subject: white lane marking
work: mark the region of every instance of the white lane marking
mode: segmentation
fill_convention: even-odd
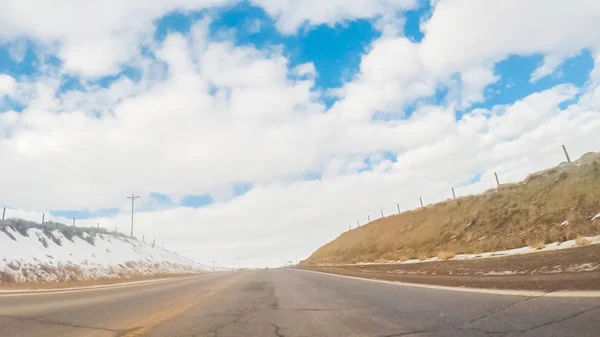
[[[115,289],[149,285],[171,282],[209,275],[213,275],[213,273],[206,273],[208,274],[203,274],[186,277],[168,278],[164,278],[155,280],[139,281],[123,283],[119,283],[108,285],[101,285],[85,287],[46,289],[15,291],[0,291],[0,297],[32,296],[39,295],[47,295],[94,291],[111,289]]]
[[[596,298],[600,297],[600,291],[564,291],[548,292],[528,290],[513,290],[477,288],[444,286],[423,284],[411,283],[396,281],[390,281],[357,277],[336,274],[302,269],[293,269],[296,270],[312,273],[316,273],[331,276],[352,279],[362,281],[387,284],[401,286],[421,288],[441,290],[461,292],[480,293],[484,294],[516,296],[539,297],[573,297]]]

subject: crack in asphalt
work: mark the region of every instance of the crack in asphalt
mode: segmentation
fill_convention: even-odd
[[[600,305],[583,310],[564,317],[536,325],[526,329],[520,329],[497,331],[488,330],[481,328],[477,328],[473,327],[469,328],[454,326],[450,326],[438,328],[419,330],[394,334],[390,334],[378,337],[397,337],[414,335],[418,334],[445,331],[449,330],[470,331],[480,332],[489,335],[507,335],[515,333],[526,333],[550,325],[564,322],[577,317],[591,311],[600,309]],[[516,301],[520,303],[524,301]]]
[[[483,320],[495,314],[503,311],[514,306],[531,300],[536,299],[548,294],[547,292],[540,295],[536,296],[527,297],[524,299],[519,300],[508,304],[490,312],[474,319],[468,322],[467,324],[472,324],[481,320]]]
[[[112,329],[99,327],[89,326],[69,323],[67,322],[62,322],[47,320],[43,320],[35,317],[21,316],[10,316],[0,315],[0,318],[12,319],[20,321],[30,321],[41,324],[52,325],[64,326],[74,328],[86,329],[91,330],[111,332],[120,333],[124,331],[122,330]]]
[[[600,309],[600,305],[598,305],[572,314],[562,318],[556,319],[543,323],[536,325],[526,329],[521,329],[501,331],[492,331],[479,328],[465,328],[460,330],[470,330],[479,331],[491,334],[498,334],[523,333],[528,332],[547,326],[554,324],[561,323],[577,317],[586,313],[592,311]]]

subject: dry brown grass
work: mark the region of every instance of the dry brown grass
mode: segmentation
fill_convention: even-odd
[[[440,260],[447,260],[455,257],[456,255],[456,253],[455,252],[441,251],[443,252],[439,252],[437,256]]]
[[[532,174],[522,183],[504,185],[490,193],[463,197],[381,219],[346,233],[317,250],[304,263],[337,263],[370,262],[383,257],[393,259],[429,257],[436,256],[439,252],[478,253],[496,251],[575,239],[577,235],[591,236],[600,234],[600,227],[589,219],[600,211],[600,153],[589,153],[576,162]],[[569,219],[569,226],[560,227],[560,223]]]
[[[581,247],[589,245],[591,242],[587,239],[585,237],[579,236],[575,239],[575,242],[576,246]]]
[[[542,242],[537,242],[532,245],[529,247],[536,249],[536,250],[540,250],[546,247],[546,246],[547,245]]]

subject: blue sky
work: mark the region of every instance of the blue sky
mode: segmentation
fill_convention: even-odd
[[[243,2],[223,10],[208,10],[190,13],[173,12],[155,21],[154,41],[160,44],[169,33],[176,32],[186,35],[194,23],[209,15],[213,19],[210,28],[213,40],[233,38],[235,45],[252,45],[259,49],[283,47],[283,54],[289,59],[289,68],[312,61],[318,74],[314,91],[320,93],[322,102],[329,108],[338,99],[328,93],[333,89],[340,88],[358,73],[361,59],[369,50],[372,42],[382,35],[375,25],[376,18],[358,19],[330,25],[306,26],[301,28],[297,34],[284,34],[277,29],[275,21],[261,8]],[[499,77],[498,81],[489,85],[484,91],[484,100],[458,112],[456,118],[468,113],[473,108],[490,108],[494,106],[510,104],[533,93],[551,88],[561,83],[570,83],[581,88],[585,85],[593,66],[593,59],[590,50],[585,50],[566,60],[553,74],[534,82],[530,81],[531,74],[543,61],[543,54],[525,55],[513,55],[497,63],[493,73]],[[43,61],[60,67],[62,61],[55,55],[44,55],[44,60],[40,59],[39,45],[34,41],[21,39],[14,42],[0,45],[0,73],[5,73],[17,78],[34,78],[40,74],[40,65]],[[403,13],[404,21],[403,34],[415,42],[421,42],[424,36],[419,23],[431,16],[431,9],[428,2],[421,2],[420,8]],[[169,196],[158,191],[149,195],[151,201],[168,207],[177,206],[199,208],[212,204],[215,200],[209,194],[187,195],[177,203]],[[107,88],[123,75],[137,82],[141,76],[140,70],[126,65],[120,72],[86,82]],[[84,218],[115,215],[118,211],[118,207],[93,211],[84,209],[76,210],[52,210],[54,216]],[[403,118],[409,118],[418,105],[424,102],[440,104],[449,92],[441,86],[435,96],[421,99],[405,107]],[[82,79],[75,74],[64,74],[62,80],[60,92],[82,89]],[[0,111],[14,110],[21,111],[25,105],[7,98],[0,107]],[[10,53],[18,43],[26,47],[22,60],[15,60]],[[243,195],[251,188],[252,184],[236,183],[233,197]],[[398,118],[394,115],[376,113],[373,118],[387,121]],[[320,173],[310,171],[305,174],[308,180],[320,178]],[[365,157],[363,172],[372,169],[371,160]],[[395,154],[385,151],[383,157],[395,161]],[[481,172],[471,182],[478,182]],[[149,53],[142,45],[141,51]],[[565,107],[575,101],[565,102]]]

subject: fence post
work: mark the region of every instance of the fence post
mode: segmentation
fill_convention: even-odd
[[[494,172],[495,178],[497,183],[497,187],[501,186],[500,185],[498,176],[496,172]]]
[[[400,214],[400,208],[398,203],[397,206],[398,214]]]
[[[422,197],[419,197],[420,201],[420,204],[422,208],[424,208],[423,201],[422,202]]]
[[[562,145],[562,148],[565,155],[568,163],[571,163],[571,160],[567,150],[565,146],[566,145]]]
[[[5,220],[5,217],[6,207],[4,207],[3,210],[2,216],[2,220]]]
[[[452,187],[452,190],[453,198],[456,199],[455,189]]]

